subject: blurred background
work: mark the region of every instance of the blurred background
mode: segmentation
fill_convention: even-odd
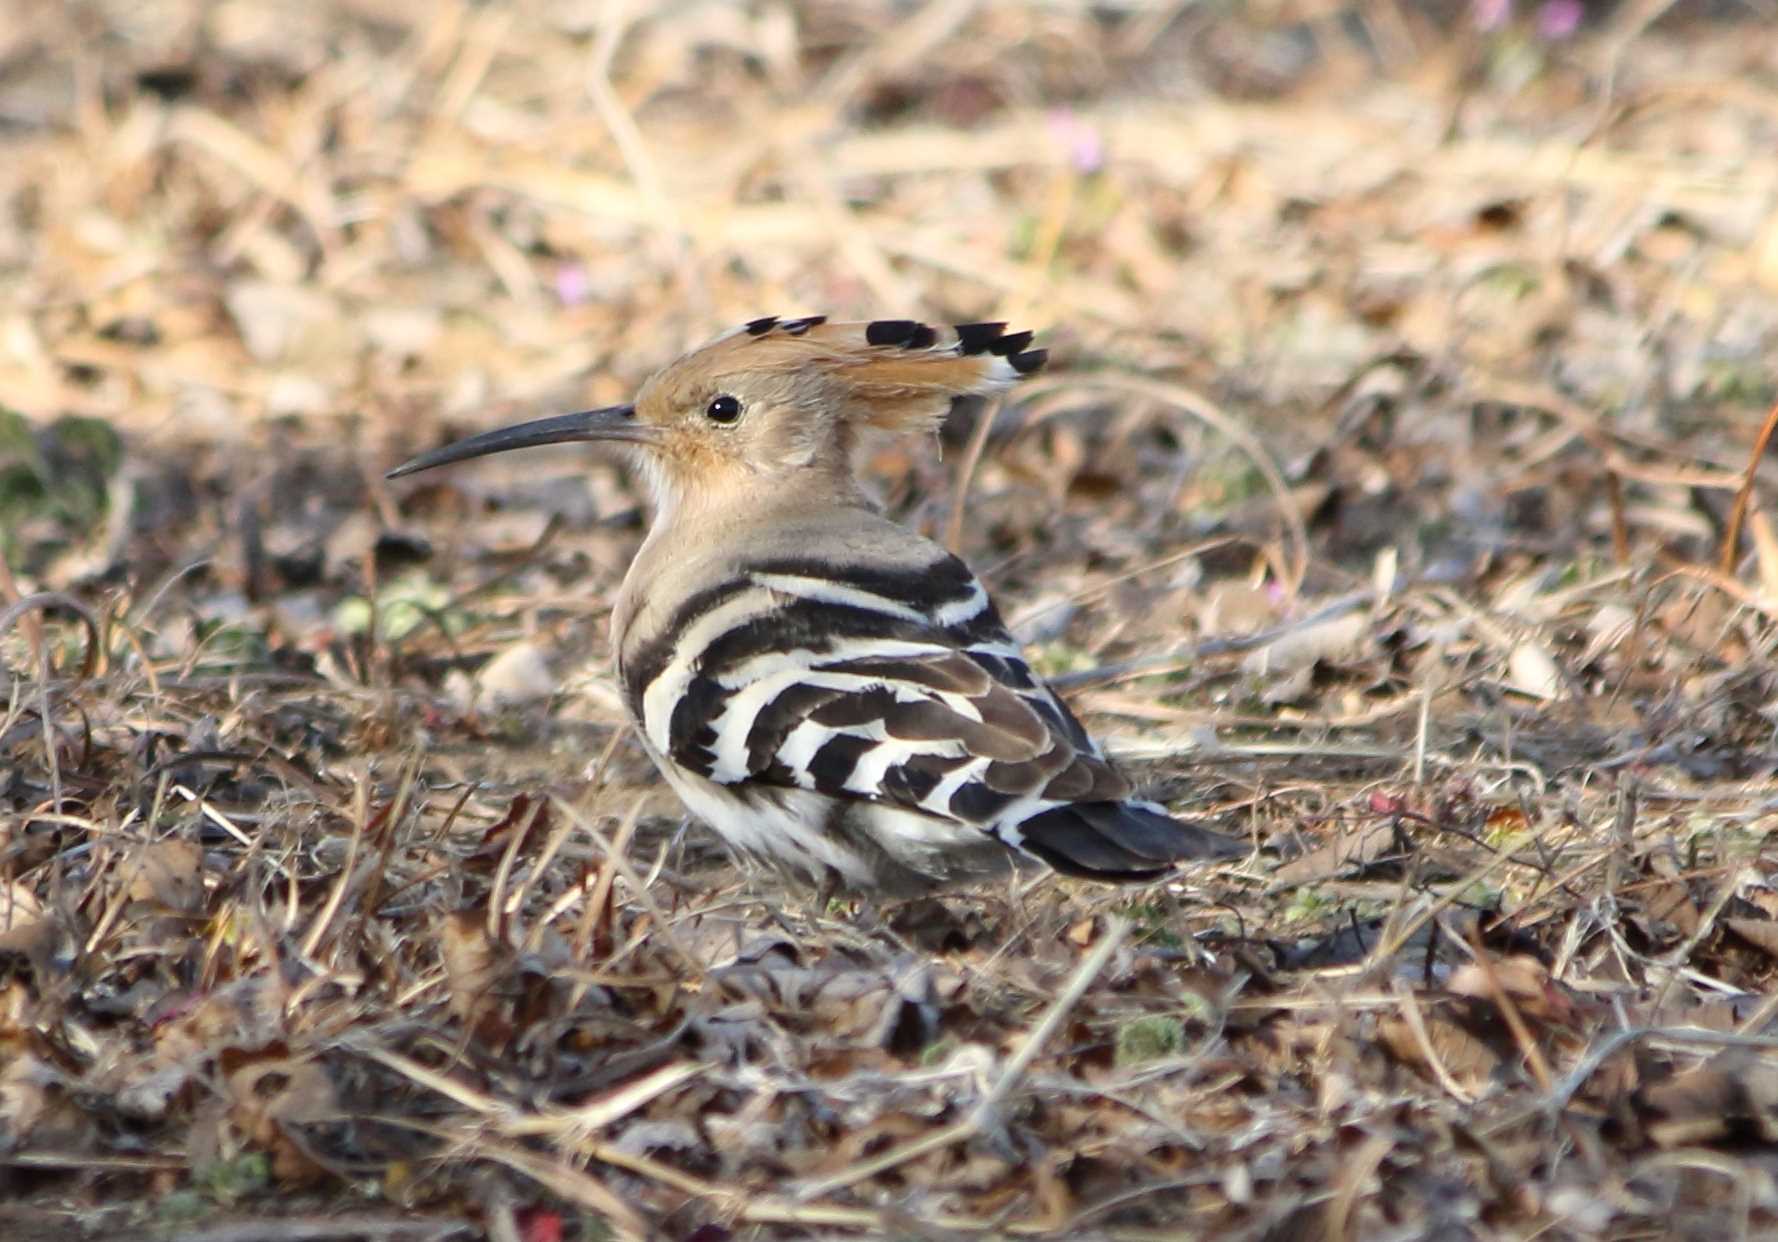
[[[204,554],[199,586],[256,602],[309,587],[376,547],[395,560],[421,551],[413,523],[438,504],[499,501],[519,542],[547,510],[579,525],[635,506],[620,471],[590,453],[513,459],[391,489],[378,476],[408,452],[500,421],[622,399],[653,367],[726,326],[763,313],[1011,321],[1041,330],[1061,371],[1143,373],[1180,383],[1251,429],[1285,470],[1331,561],[1355,564],[1411,528],[1400,554],[1416,571],[1448,554],[1440,512],[1482,537],[1601,538],[1600,467],[1676,450],[1697,468],[1737,465],[1773,387],[1778,324],[1778,16],[1769,0],[1712,4],[1379,0],[838,3],[148,3],[8,4],[0,40],[0,524],[20,590],[153,576]],[[1264,488],[1226,438],[1175,422],[1143,433],[1106,418],[1063,420],[990,459],[982,483],[998,495],[1015,469],[1050,503],[1116,494],[1134,472],[1160,468],[1166,487],[1148,498],[1195,532]],[[1714,500],[1631,477],[1645,535],[1707,539]],[[885,480],[926,465],[883,460]]]

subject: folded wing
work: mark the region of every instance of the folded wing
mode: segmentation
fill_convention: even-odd
[[[873,570],[783,559],[754,562],[719,588],[689,602],[664,630],[662,640],[623,670],[651,745],[691,771],[724,786],[768,785],[812,790],[832,798],[871,801],[977,828],[1068,873],[1134,879],[1161,873],[1175,860],[1225,853],[1224,839],[1178,823],[1153,804],[1128,802],[1131,791],[1062,702],[1031,671],[980,586],[960,560],[947,555],[926,566]]]

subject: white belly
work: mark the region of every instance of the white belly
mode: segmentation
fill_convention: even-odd
[[[810,791],[783,789],[764,797],[745,798],[697,774],[663,767],[662,771],[689,811],[732,845],[751,854],[788,864],[819,878],[830,867],[851,884],[867,885],[873,880],[873,871],[864,859],[825,833],[829,799]]]
[[[1017,861],[1017,854],[975,826],[859,799],[837,800],[812,790],[752,785],[744,794],[656,758],[657,766],[690,812],[739,850],[790,867],[819,883],[831,869],[845,884],[859,888],[911,892],[1001,873]]]

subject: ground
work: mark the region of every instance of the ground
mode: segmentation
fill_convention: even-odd
[[[915,4],[110,3],[7,3],[0,23],[0,1099],[0,1234],[17,1239],[1076,1237],[1290,1239],[1746,1238],[1778,1230],[1778,799],[1778,464],[1762,460],[1778,379],[1778,12],[1768,0],[1706,5],[1297,0],[1217,5],[936,0]],[[591,448],[514,455],[390,484],[381,474],[408,454],[498,423],[616,401],[681,349],[760,314],[1014,321],[1052,349],[1052,371],[996,410],[960,409],[940,443],[885,443],[867,467],[889,510],[961,550],[1094,731],[1175,812],[1250,842],[1246,858],[1136,891],[1039,878],[913,905],[815,897],[740,867],[680,812],[622,722],[604,623],[646,519],[635,477]]]

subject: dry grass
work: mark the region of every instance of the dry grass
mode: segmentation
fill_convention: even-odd
[[[1778,50],[1769,0],[1708,15],[1627,3],[1559,42],[1404,0],[1209,7],[1154,3],[699,4],[12,3],[0,17],[0,655],[0,1235],[211,1239],[728,1237],[1747,1238],[1778,1230],[1778,896],[1770,838],[1778,751],[1778,474],[1752,455],[1778,384]],[[1094,726],[1176,807],[1255,842],[1247,863],[1134,894],[1052,881],[913,907],[819,909],[735,868],[661,789],[620,723],[603,620],[641,526],[632,481],[594,453],[516,456],[392,486],[381,471],[453,432],[617,398],[679,348],[755,314],[1012,319],[1042,330],[1062,366],[991,425],[881,453],[871,466],[895,512],[958,543]]]

